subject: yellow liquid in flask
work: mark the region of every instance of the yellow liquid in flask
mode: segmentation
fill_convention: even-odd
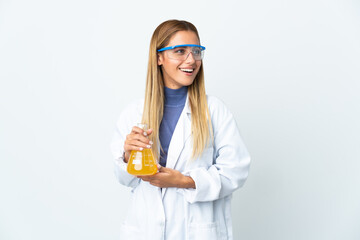
[[[133,175],[153,175],[158,171],[157,164],[154,157],[151,149],[143,149],[142,151],[138,151],[132,150],[130,156],[128,163],[127,169],[128,173],[132,174]]]

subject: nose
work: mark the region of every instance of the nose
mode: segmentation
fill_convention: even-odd
[[[187,56],[185,60],[187,63],[192,63],[196,61],[194,57],[192,52],[190,51]]]

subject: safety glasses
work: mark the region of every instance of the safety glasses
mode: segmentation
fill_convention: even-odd
[[[204,53],[205,47],[200,45],[190,44],[186,44],[182,45],[179,45],[171,46],[159,49],[157,52],[161,52],[166,51],[168,58],[176,60],[180,60],[183,61],[187,59],[190,53],[192,53],[194,59],[197,60],[202,60],[204,56]]]

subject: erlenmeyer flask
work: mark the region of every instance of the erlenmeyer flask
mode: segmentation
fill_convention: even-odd
[[[128,173],[132,174],[133,175],[153,175],[158,171],[157,164],[152,151],[151,148],[149,149],[146,148],[141,151],[133,150],[132,149],[128,163],[127,169]],[[146,131],[147,129],[147,124],[137,124],[138,127],[141,128]]]

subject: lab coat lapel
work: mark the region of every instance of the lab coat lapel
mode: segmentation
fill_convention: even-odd
[[[186,141],[191,134],[191,122],[190,115],[185,111],[183,111],[180,117],[173,134],[171,140],[169,147],[166,167],[170,168],[174,168],[182,151],[183,148]]]
[[[181,153],[185,145],[186,140],[187,141],[191,134],[191,112],[190,107],[188,101],[188,97],[187,99],[184,108],[180,116],[172,136],[169,147],[168,152],[166,167],[174,169]],[[166,187],[162,192],[163,197],[166,191]]]

